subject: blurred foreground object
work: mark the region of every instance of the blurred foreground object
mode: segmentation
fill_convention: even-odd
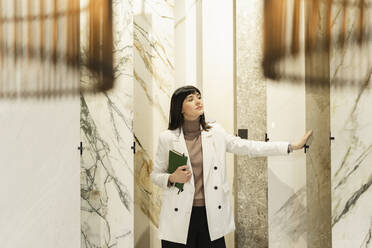
[[[265,77],[275,80],[302,81],[304,77],[303,69],[299,68],[298,58],[301,54],[307,56],[321,56],[325,54],[330,54],[343,53],[345,49],[355,49],[355,55],[353,59],[349,64],[370,66],[371,62],[372,48],[371,44],[372,28],[372,0],[362,0],[264,0],[264,38],[263,49],[264,57],[262,65]],[[356,75],[352,77],[336,76],[331,80],[338,85],[355,84],[365,83],[366,75]],[[328,77],[324,78],[316,74],[312,75],[306,75],[311,81],[321,83],[330,79]]]
[[[113,65],[112,0],[0,0],[0,98],[25,98],[32,97],[36,98],[55,97],[80,94],[80,92],[96,92],[105,91],[113,87]],[[79,79],[82,71],[90,78],[84,82]]]

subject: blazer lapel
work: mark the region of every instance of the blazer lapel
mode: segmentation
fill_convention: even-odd
[[[210,168],[212,167],[213,159],[215,151],[214,146],[213,139],[213,135],[211,131],[207,131],[209,132],[203,130],[201,134],[202,136],[202,142],[203,162],[203,175],[204,185],[208,184]]]
[[[213,135],[211,131],[207,132],[203,130],[201,133],[203,164],[203,175],[204,185],[206,184],[209,178],[208,174],[209,176],[210,169],[212,165],[215,152],[215,150],[213,140]],[[180,128],[175,131],[173,141],[173,149],[187,156],[188,157],[187,161],[187,165],[189,165],[191,170],[192,170],[190,159],[187,148],[182,128]],[[191,185],[194,187],[194,175],[190,180]]]
[[[190,159],[187,148],[182,128],[180,128],[176,130],[175,133],[173,140],[173,149],[178,152],[183,154],[188,157],[187,161],[187,165],[189,165],[191,172],[192,170]],[[191,185],[194,187],[194,177],[192,174],[192,178],[190,180]]]

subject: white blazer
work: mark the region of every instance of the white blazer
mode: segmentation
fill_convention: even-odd
[[[202,131],[201,135],[203,159],[203,178],[205,198],[205,203],[209,232],[212,241],[217,239],[227,234],[235,229],[233,212],[229,198],[229,186],[226,173],[226,151],[237,154],[252,157],[280,155],[287,155],[289,142],[268,142],[247,140],[227,133],[218,123],[208,123],[213,127],[208,131]],[[173,149],[189,157],[182,128],[174,130],[167,130],[162,132],[159,137],[159,141],[153,169],[151,176],[153,183],[163,188],[162,203],[159,225],[159,239],[167,240],[173,242],[186,244],[195,190],[193,175],[190,181],[184,184],[184,191],[179,193],[177,187],[167,187],[169,174],[167,174],[169,150]],[[189,158],[186,163],[192,169]]]

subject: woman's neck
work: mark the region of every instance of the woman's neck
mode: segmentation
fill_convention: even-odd
[[[183,128],[184,133],[187,133],[200,132],[200,123],[199,118],[198,118],[194,120],[190,120],[184,119]]]

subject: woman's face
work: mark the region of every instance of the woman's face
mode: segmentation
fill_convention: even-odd
[[[190,94],[184,99],[182,107],[182,111],[183,115],[186,120],[194,120],[200,117],[204,112],[203,108],[203,104],[200,93],[195,92],[197,93]]]

